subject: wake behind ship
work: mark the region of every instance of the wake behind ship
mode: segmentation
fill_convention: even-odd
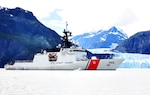
[[[5,67],[6,70],[73,70],[77,69],[86,70],[116,70],[123,61],[125,59],[120,59],[114,58],[114,54],[110,53],[108,53],[92,54],[91,52],[71,43],[68,38],[69,37],[71,36],[71,32],[67,30],[68,23],[67,25],[66,23],[66,30],[65,28],[63,33],[65,34],[64,38],[63,36],[64,46],[58,45],[56,48],[56,49],[49,51],[44,50],[44,51],[35,55],[34,54],[34,59],[31,61],[17,61],[6,64]]]

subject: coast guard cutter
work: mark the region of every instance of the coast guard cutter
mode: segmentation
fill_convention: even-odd
[[[34,59],[31,61],[16,61],[5,65],[5,69],[8,70],[74,70],[78,69],[85,70],[113,70],[117,69],[124,59],[122,59],[114,58],[114,54],[110,53],[105,53],[105,52],[97,54],[94,54],[87,50],[83,49],[83,48],[73,44],[69,41],[68,37],[71,36],[71,32],[67,30],[67,24],[66,26],[66,30],[65,28],[63,33],[65,34],[64,38],[63,36],[64,46],[59,45],[58,44],[57,49],[49,51],[44,51],[40,53],[38,53],[34,55]]]

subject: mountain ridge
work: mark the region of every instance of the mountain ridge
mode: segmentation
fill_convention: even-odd
[[[41,50],[41,49],[54,48],[58,44],[62,44],[61,36],[59,35],[53,30],[45,26],[40,22],[38,20],[34,15],[32,12],[28,11],[18,7],[12,9],[6,8],[2,8],[1,6],[0,11],[0,48],[1,52],[0,53],[0,67],[4,67],[4,65],[10,61],[17,60],[32,60],[35,53],[42,51]]]
[[[118,46],[117,46],[115,50],[119,51],[120,52],[136,53],[146,54],[150,54],[150,48],[149,50],[150,44],[150,39],[149,34],[150,36],[150,30],[148,31],[142,31],[135,34],[128,39],[126,39],[123,43]]]

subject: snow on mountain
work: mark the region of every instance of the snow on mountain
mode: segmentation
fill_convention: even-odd
[[[97,48],[115,48],[118,44],[122,43],[122,41],[128,38],[126,34],[123,32],[124,31],[118,28],[113,26],[114,27],[112,27],[108,30],[100,30],[97,32],[85,33],[81,35],[74,36],[72,39],[74,43],[78,45],[83,47],[84,48],[88,49],[89,47],[90,49]]]

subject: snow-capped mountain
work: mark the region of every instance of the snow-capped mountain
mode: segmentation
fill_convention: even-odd
[[[72,39],[74,43],[78,45],[83,47],[84,48],[88,49],[99,48],[114,48],[123,41],[129,37],[123,32],[124,31],[118,28],[113,26],[114,27],[112,27],[108,30],[100,30],[97,32],[85,33],[81,35],[74,36]]]

